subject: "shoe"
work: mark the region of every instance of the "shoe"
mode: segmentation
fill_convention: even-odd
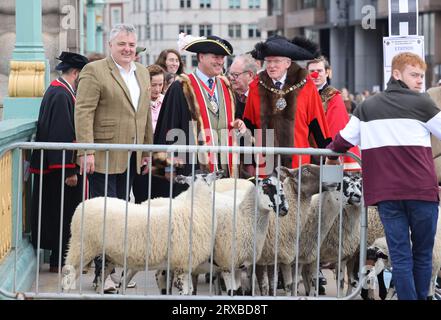
[[[105,281],[104,284],[104,293],[116,293],[116,286],[115,284],[109,276]]]

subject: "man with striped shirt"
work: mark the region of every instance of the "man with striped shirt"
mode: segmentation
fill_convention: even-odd
[[[344,152],[358,144],[362,152],[363,161],[362,168],[365,205],[377,205],[384,228],[393,268],[393,279],[399,300],[427,299],[432,269],[432,253],[438,215],[438,185],[431,151],[430,132],[441,139],[441,113],[429,96],[421,93],[426,65],[420,57],[412,53],[405,52],[395,56],[392,61],[392,75],[385,92],[379,93],[363,102],[355,111],[346,127],[338,133],[335,140],[327,147],[337,152]],[[328,159],[328,163],[333,163],[334,159]]]

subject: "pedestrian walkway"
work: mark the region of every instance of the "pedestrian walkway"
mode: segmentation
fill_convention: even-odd
[[[155,271],[148,271],[146,281],[145,272],[138,272],[133,279],[136,283],[136,287],[126,289],[126,295],[159,295],[159,291],[156,284],[155,277]],[[39,293],[59,293],[59,288],[58,281],[59,277],[57,273],[49,273],[49,264],[43,264],[40,270],[39,281]],[[328,269],[324,269],[323,273],[327,280],[326,291],[326,295],[319,297],[322,298],[334,298],[336,295],[336,282],[334,278],[334,273]],[[94,268],[92,267],[88,269],[87,274],[83,274],[82,285],[82,294],[95,294],[95,290],[92,285],[94,277]],[[210,290],[209,285],[205,280],[205,276],[201,274],[198,278],[198,295],[210,295]],[[299,291],[299,295],[304,295],[304,289],[302,284],[300,284]],[[278,296],[284,296],[284,291],[278,288],[277,293]],[[259,291],[256,281],[255,288],[255,295],[260,296]],[[71,293],[79,293],[79,283],[77,282],[76,290],[71,291]],[[35,282],[30,292],[35,292],[36,290]],[[117,268],[116,274],[121,274],[121,269]],[[213,283],[212,290],[212,295],[214,295],[215,288]],[[117,294],[122,294],[121,289]],[[221,295],[227,295],[224,291]],[[357,301],[361,299],[361,297],[357,297]],[[176,289],[172,289],[175,294]],[[346,289],[342,292],[346,293]],[[375,297],[379,300],[378,296]]]

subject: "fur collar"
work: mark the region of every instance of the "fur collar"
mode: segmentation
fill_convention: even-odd
[[[321,91],[320,95],[321,99],[324,108],[325,114],[327,111],[329,102],[335,95],[340,93],[337,89],[333,87],[328,85]]]

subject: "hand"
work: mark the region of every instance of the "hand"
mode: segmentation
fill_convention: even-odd
[[[74,175],[67,177],[65,180],[66,185],[70,187],[75,187],[77,185],[78,181],[78,179],[77,174],[74,174]]]
[[[240,134],[244,134],[246,132],[247,128],[244,122],[240,119],[237,119],[230,123],[230,124],[233,128],[238,130]]]
[[[329,165],[340,165],[340,160],[338,159],[333,160],[333,159],[326,158],[326,163],[324,164]]]
[[[86,156],[86,174],[93,174],[95,169],[94,162],[94,155],[92,154]],[[83,173],[84,167],[83,169],[84,162],[84,158],[83,160],[84,155],[81,155],[79,156],[80,160],[80,175],[84,174]]]
[[[167,181],[171,181],[169,180],[174,178],[174,172],[166,172],[164,175],[164,176]]]
[[[141,167],[144,167],[141,173],[143,175],[149,174],[148,173],[149,171],[149,167],[150,157],[143,157],[141,161]]]

